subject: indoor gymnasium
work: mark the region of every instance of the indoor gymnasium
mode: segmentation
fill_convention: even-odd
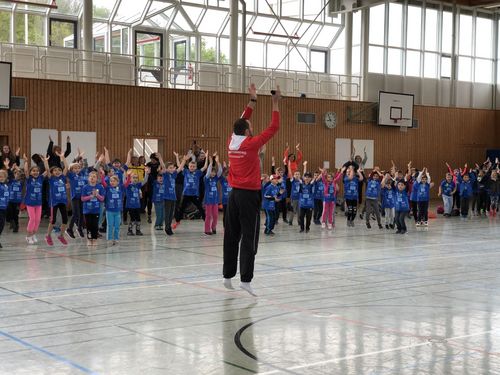
[[[0,0],[0,374],[98,374],[102,375],[377,374],[500,374],[500,271],[500,217],[497,213],[500,191],[499,1],[491,0]]]

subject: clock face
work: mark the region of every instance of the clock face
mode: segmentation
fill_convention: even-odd
[[[324,122],[327,128],[332,129],[336,127],[337,117],[336,113],[334,112],[326,112],[324,118]]]

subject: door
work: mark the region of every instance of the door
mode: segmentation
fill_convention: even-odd
[[[141,86],[156,87],[162,87],[164,82],[163,55],[163,34],[150,32],[135,31],[135,50],[137,58],[136,60],[137,76],[137,85]]]

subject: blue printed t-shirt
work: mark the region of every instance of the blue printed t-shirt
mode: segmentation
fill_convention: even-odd
[[[295,201],[298,200],[299,200],[299,196],[300,192],[301,181],[294,178],[291,183],[291,199]]]
[[[274,198],[276,198],[277,197],[279,192],[280,186],[271,184],[270,182],[270,184],[265,187],[264,193],[263,208],[266,210],[274,210],[275,208],[275,202]]]
[[[62,174],[58,177],[54,176],[49,177],[50,197],[50,206],[53,207],[59,204],[67,204],[66,176]]]
[[[334,184],[334,182],[330,182],[332,183],[328,183],[326,187],[326,192],[323,197],[323,201],[326,202],[335,202],[336,200],[336,192]]]
[[[9,201],[15,203],[21,203],[22,201],[23,193],[22,195],[23,187],[23,182],[20,180],[11,180],[9,183],[9,192],[10,194]]]
[[[415,179],[412,185],[412,189],[410,195],[410,200],[414,202],[416,202],[418,199],[418,183]]]
[[[393,188],[390,189],[385,187],[382,190],[382,198],[383,196],[382,202],[383,208],[394,208],[395,206],[395,192]]]
[[[200,179],[203,173],[199,170],[195,170],[194,172],[190,172],[189,169],[185,169],[181,172],[184,174],[184,179],[183,196],[194,196],[199,197],[199,189]]]
[[[442,195],[451,196],[453,191],[454,190],[456,185],[455,184],[453,181],[449,182],[448,183],[446,179],[441,182]]]
[[[171,201],[175,201],[177,200],[176,195],[176,183],[177,173],[176,171],[172,173],[166,172],[163,175],[163,179],[165,188],[164,191],[164,200]]]
[[[7,183],[0,183],[0,210],[4,210],[7,209],[10,197],[9,187]]]
[[[165,189],[166,185],[164,180],[163,183],[159,183],[158,181],[154,181],[153,186],[153,202],[155,203],[159,203],[163,202],[165,193]]]
[[[232,188],[229,183],[229,182],[226,178],[222,177],[220,179],[222,195],[222,203],[223,205],[227,205],[229,196],[229,194],[232,190]]]
[[[313,198],[317,200],[323,200],[324,192],[324,186],[322,181],[320,180],[310,184],[313,186]]]
[[[100,201],[94,196],[89,200],[83,202],[83,214],[100,214]],[[82,188],[81,193],[81,197],[91,196],[94,190],[98,191],[99,195],[103,196],[105,194],[103,186],[100,184],[93,185],[87,184]]]
[[[459,186],[459,193],[461,197],[465,198],[469,198],[471,197],[473,192],[472,187],[472,185],[470,181],[468,182],[462,181]]]
[[[395,202],[395,210],[398,211],[409,211],[409,204],[408,195],[406,191],[406,190],[401,191],[397,190],[395,194],[396,197]]]
[[[119,183],[121,186],[124,182],[124,171],[126,171],[128,170],[128,166],[126,165],[122,165],[121,168],[117,168],[112,165],[113,164],[108,164],[108,167],[114,170],[115,175],[117,175],[119,179]]]
[[[42,189],[44,178],[44,176],[40,175],[36,178],[29,176],[26,181],[26,189],[25,193],[24,200],[25,205],[30,206],[42,206]]]
[[[123,193],[124,189],[123,186],[119,185],[115,187],[109,185],[106,187],[105,206],[107,211],[112,212],[121,212],[123,209]]]
[[[381,189],[381,182],[378,180],[373,179],[369,179],[367,184],[366,191],[366,198],[369,199],[378,199]]]
[[[205,188],[204,199],[204,203],[207,204],[218,204],[219,202],[219,198],[218,189],[217,185],[219,180],[219,177],[215,176],[216,177],[210,177],[207,175],[204,179]]]
[[[420,202],[424,202],[429,201],[429,200],[430,192],[429,194],[430,188],[430,184],[428,183],[422,183],[422,182],[417,184],[417,201]]]
[[[69,172],[68,171],[67,176],[70,182],[70,187],[71,199],[79,199],[81,196],[81,190],[87,183],[87,179],[84,173],[82,172],[81,172],[77,174],[73,172]]]
[[[344,184],[344,196],[346,200],[358,200],[358,190],[359,178],[355,177],[350,180],[346,175],[343,180]]]
[[[129,208],[141,208],[141,193],[142,183],[138,182],[136,183],[131,183],[127,186],[125,191],[126,191],[127,200],[126,207]]]
[[[313,208],[314,202],[314,187],[312,183],[308,184],[303,183],[301,187],[299,198],[299,207],[302,208],[306,209]]]

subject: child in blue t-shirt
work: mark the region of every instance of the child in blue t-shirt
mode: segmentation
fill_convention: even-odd
[[[183,157],[182,161],[179,160],[179,153],[174,152],[177,164],[177,169],[173,162],[168,162],[165,164],[160,154],[158,154],[160,165],[162,166],[163,180],[165,188],[164,191],[164,206],[165,228],[166,234],[170,236],[174,234],[172,230],[172,221],[174,217],[176,203],[177,199],[176,188],[176,179],[178,174],[184,169],[185,164],[190,157],[187,155]]]
[[[51,211],[51,215],[46,237],[45,238],[48,245],[52,246],[54,245],[51,234],[56,221],[57,210],[61,213],[62,222],[60,235],[57,237],[62,244],[67,245],[67,242],[64,236],[66,226],[68,221],[67,204],[66,174],[68,170],[68,166],[65,156],[60,152],[55,153],[61,160],[64,166],[64,169],[58,166],[54,166],[49,169],[48,160],[44,160],[46,170],[49,170],[49,204]]]
[[[273,230],[276,223],[276,217],[277,213],[276,208],[276,203],[281,201],[281,196],[284,192],[280,185],[281,183],[281,176],[277,175],[273,175],[270,177],[270,181],[266,186],[264,190],[263,208],[264,208],[266,214],[265,229],[264,234],[273,236],[275,234]]]
[[[11,172],[10,174],[9,185],[9,194],[10,192],[9,203],[7,213],[7,221],[9,221],[11,225],[11,228],[15,234],[19,231],[19,208],[22,201],[23,188],[24,184],[23,179],[23,175],[20,169],[17,166],[14,168],[13,177]]]
[[[416,226],[428,226],[428,212],[430,196],[430,190],[433,186],[430,180],[430,176],[426,168],[424,167],[417,177],[417,181],[414,185],[413,189],[416,189],[416,193],[418,208],[418,214]]]
[[[127,235],[131,236],[135,235],[142,236],[143,234],[140,228],[141,223],[140,212],[141,208],[142,188],[147,182],[149,178],[149,174],[150,170],[146,166],[145,171],[144,181],[140,182],[137,173],[129,170],[127,173],[127,178],[124,185],[126,193],[126,208],[130,215],[131,220],[129,224],[128,229]]]
[[[206,235],[216,234],[216,230],[218,218],[218,205],[219,201],[218,184],[222,171],[222,167],[219,162],[219,158],[216,153],[210,160],[204,180],[205,193],[204,197],[204,201],[206,214],[204,227],[204,231]],[[214,164],[217,169],[213,168]]]
[[[288,217],[288,224],[293,225],[294,216],[299,214],[299,203],[300,187],[302,183],[300,171],[296,170],[291,177],[291,182],[290,187],[291,185],[290,200],[292,209]],[[304,175],[307,171],[307,161],[304,161],[303,164],[304,169],[303,171]],[[289,169],[290,171],[290,166]]]
[[[381,183],[382,191],[382,207],[385,213],[385,225],[386,229],[394,229],[395,211],[395,194],[396,194],[394,186],[393,187],[394,182],[390,174],[386,173]]]
[[[397,230],[396,234],[406,234],[407,230],[405,219],[410,210],[410,206],[406,186],[405,180],[399,180],[397,184],[397,189],[395,195],[395,219]]]
[[[366,214],[365,216],[367,229],[371,229],[370,217],[373,213],[375,215],[378,225],[379,229],[383,229],[381,222],[380,212],[379,207],[379,201],[381,189],[381,184],[380,179],[381,173],[378,169],[374,169],[367,181],[366,187],[365,204]]]
[[[314,204],[314,190],[315,186],[312,182],[314,176],[309,172],[304,173],[303,182],[300,187],[299,200],[299,218],[298,218],[301,234],[305,228],[306,233],[310,231],[310,226]]]
[[[205,163],[201,169],[197,169],[197,163],[194,161],[189,162],[188,167],[183,169],[182,172],[184,176],[183,195],[181,206],[176,215],[176,221],[172,226],[174,230],[180,223],[183,218],[184,213],[189,204],[191,203],[196,206],[201,215],[202,219],[205,220],[205,212],[199,197],[200,193],[199,190],[201,177],[208,167],[209,155],[208,151],[206,151]]]
[[[121,217],[123,209],[124,185],[120,183],[120,179],[118,175],[114,175],[109,178],[109,184],[105,179],[103,173],[101,176],[102,180],[102,184],[105,190],[105,194],[106,218],[107,228],[106,232],[108,241],[112,241],[112,245],[116,245],[119,241],[120,233]]]
[[[438,196],[442,196],[444,212],[444,217],[450,217],[451,215],[453,204],[453,197],[456,191],[456,184],[453,180],[452,174],[448,172],[444,180],[440,183],[439,189]]]
[[[350,165],[349,167],[343,167],[341,172],[345,174],[343,181],[344,185],[344,195],[345,201],[347,208],[347,227],[354,227],[354,220],[357,214],[357,207],[359,195],[359,182],[363,181],[364,178],[361,169],[355,170],[354,166]]]
[[[462,180],[459,185],[460,205],[461,216],[463,220],[468,218],[470,200],[473,194],[472,185],[469,174],[465,174],[462,176]]]
[[[38,242],[36,234],[38,232],[42,214],[42,192],[44,180],[48,173],[47,168],[44,173],[40,175],[40,170],[38,166],[29,167],[29,160],[24,153],[23,157],[25,161],[24,165],[24,169],[26,177],[26,187],[24,197],[24,201],[28,214],[27,235],[26,240],[28,244],[34,244]],[[42,155],[42,161],[44,158]]]
[[[81,190],[86,184],[88,178],[82,169],[80,163],[73,163],[69,166],[69,170],[67,176],[70,183],[70,189],[72,212],[72,216],[66,234],[73,239],[76,237],[73,229],[75,224],[77,225],[77,231],[80,237],[84,238],[83,227],[84,223],[83,216],[83,203],[81,199]]]
[[[88,183],[81,189],[81,199],[83,203],[83,214],[84,214],[87,232],[88,246],[94,246],[97,244],[99,224],[100,204],[105,198],[105,192],[103,186],[98,183],[98,177],[97,172],[94,171],[89,173],[88,178]]]
[[[314,224],[319,225],[321,224],[321,219],[323,212],[324,185],[322,179],[322,173],[314,172],[312,181],[313,189],[314,206],[313,211],[313,220]]]
[[[163,230],[164,214],[164,203],[165,189],[166,187],[162,172],[162,170],[160,169],[156,179],[153,183],[153,192],[152,199],[154,206],[156,216],[155,221],[154,230]]]

